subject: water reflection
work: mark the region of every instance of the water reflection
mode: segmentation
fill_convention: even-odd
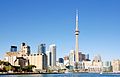
[[[97,74],[83,73],[70,73],[68,74],[36,74],[22,75],[0,75],[0,77],[120,77],[120,74]]]

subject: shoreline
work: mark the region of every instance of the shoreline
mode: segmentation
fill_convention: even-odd
[[[0,73],[0,75],[23,75],[36,74],[64,74],[62,73],[31,73],[27,72],[29,73]]]
[[[0,75],[27,75],[34,74],[32,75],[37,74],[70,74],[68,73],[34,73],[30,72],[26,73],[8,73],[2,72],[4,73],[0,73]],[[92,74],[94,72],[74,72],[76,73],[72,72],[70,72],[74,74],[78,73],[76,74],[80,73],[82,74],[85,73]],[[108,72],[104,72],[101,74],[120,74],[120,73]],[[97,73],[95,74],[99,74],[101,73]]]

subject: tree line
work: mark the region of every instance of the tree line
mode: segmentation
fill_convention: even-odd
[[[37,67],[34,65],[30,65],[22,67],[23,66],[14,66],[9,63],[10,62],[1,61],[0,59],[0,72],[7,72],[11,71],[16,72],[33,72],[33,70],[32,69]]]

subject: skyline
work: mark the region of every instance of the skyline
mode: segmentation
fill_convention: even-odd
[[[120,40],[119,42],[120,36],[119,37],[120,29],[120,21],[119,23],[120,17],[120,4],[119,6],[120,1],[116,0],[117,1],[110,0],[102,1],[104,0],[98,1],[93,0],[91,1],[88,0],[84,1],[78,1],[80,0],[72,1],[65,0],[57,1],[54,0],[50,1],[41,1],[35,0],[37,1],[28,0],[22,1],[24,0],[18,1],[13,1],[15,0],[10,1],[8,0],[7,2],[2,0],[0,2],[0,11],[1,9],[0,16],[0,27],[1,25],[0,32],[0,37],[1,35],[0,41],[1,45],[0,46],[1,57],[0,58],[3,58],[6,51],[10,50],[10,46],[14,44],[18,46],[18,49],[21,42],[25,42],[29,45],[31,46],[32,53],[37,53],[37,48],[40,43],[45,43],[47,47],[47,51],[49,45],[55,43],[57,47],[57,55],[58,57],[62,57],[68,54],[72,48],[73,49],[75,50],[75,34],[74,36],[75,28],[75,16],[76,8],[78,8],[79,12],[79,28],[80,32],[79,37],[79,49],[83,52],[81,53],[86,53],[90,54],[90,59],[93,59],[94,54],[99,54],[102,56],[102,60],[104,59],[106,60],[120,58],[118,52],[119,54],[120,46]],[[63,54],[60,54],[62,50]]]

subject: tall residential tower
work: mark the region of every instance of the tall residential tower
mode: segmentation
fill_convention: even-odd
[[[57,45],[53,44],[49,46],[49,50],[51,53],[51,66],[56,66],[56,46]]]

